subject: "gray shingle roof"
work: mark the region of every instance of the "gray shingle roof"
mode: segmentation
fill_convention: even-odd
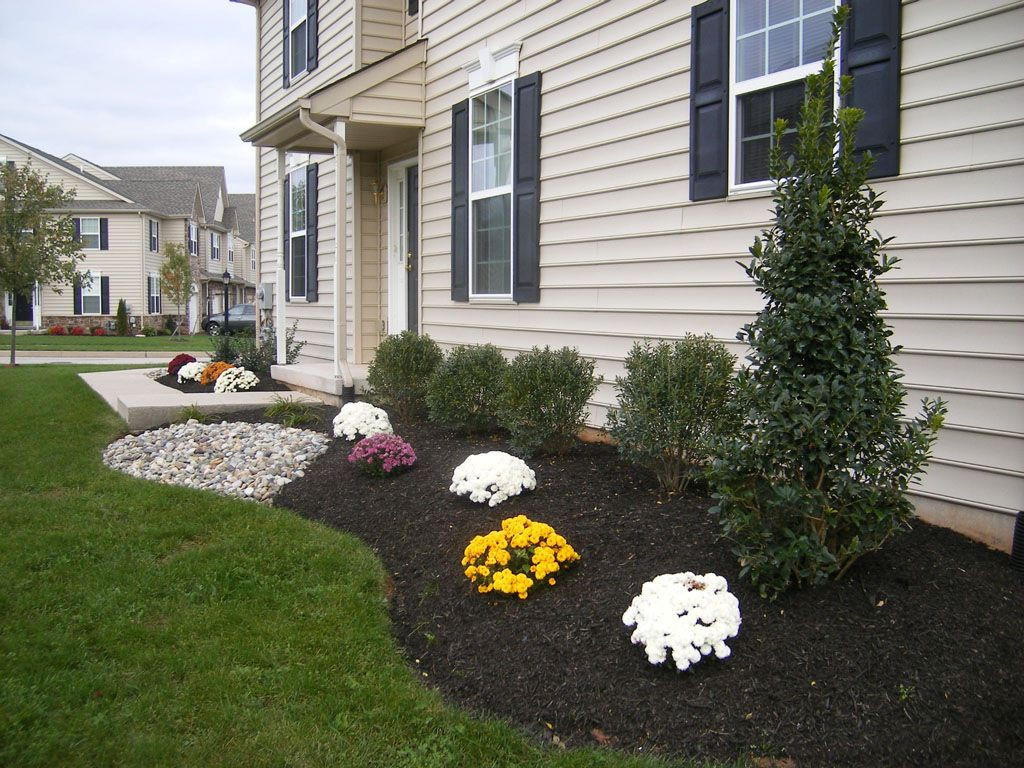
[[[228,194],[228,204],[234,209],[239,233],[248,243],[253,244],[255,235],[255,194]]]
[[[224,167],[218,166],[103,166],[107,171],[126,181],[191,181],[198,184],[201,192],[204,218],[207,224],[219,223],[215,218],[217,197],[220,190],[226,188]]]
[[[193,180],[171,181],[147,180],[107,182],[110,188],[152,210],[167,216],[191,217],[193,210],[197,182]]]

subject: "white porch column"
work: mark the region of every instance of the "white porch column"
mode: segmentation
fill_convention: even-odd
[[[274,309],[276,332],[276,342],[277,350],[276,357],[278,365],[285,365],[287,361],[286,346],[285,268],[284,253],[284,245],[287,234],[285,230],[285,211],[289,210],[289,203],[285,195],[286,163],[286,155],[284,150],[277,149],[277,181],[278,203],[277,230],[277,246],[278,254],[276,276],[276,295],[274,299]]]

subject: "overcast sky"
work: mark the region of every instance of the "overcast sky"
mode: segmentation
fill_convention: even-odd
[[[61,157],[72,152],[100,165],[224,165],[230,193],[254,191],[254,153],[237,136],[255,121],[255,11],[250,7],[225,0],[0,0],[0,133]]]

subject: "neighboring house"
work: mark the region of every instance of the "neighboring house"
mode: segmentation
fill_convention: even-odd
[[[612,383],[634,341],[709,332],[743,359],[735,332],[759,310],[759,298],[737,262],[770,219],[770,185],[765,168],[772,119],[796,114],[804,75],[818,67],[832,1],[768,2],[761,0],[553,0],[530,3],[465,0],[247,0],[258,14],[258,122],[242,136],[259,149],[257,200],[261,279],[280,336],[293,322],[306,345],[297,365],[275,368],[278,377],[336,400],[358,384],[382,336],[408,328],[427,333],[443,345],[495,342],[510,355],[534,345],[573,346],[596,361],[605,380],[590,407],[590,423],[600,426],[615,399]],[[854,77],[853,102],[867,111],[858,142],[878,156],[872,183],[887,202],[876,223],[902,267],[883,278],[912,410],[925,395],[946,398],[950,413],[915,501],[922,515],[1008,549],[1015,512],[1024,505],[1024,105],[1024,7],[1001,0],[964,4],[947,0],[851,0],[853,19],[840,48],[840,68]]]
[[[229,203],[222,167],[103,167],[71,153],[60,158],[0,134],[0,159],[20,165],[29,164],[52,182],[77,193],[67,212],[73,216],[85,258],[78,264],[82,279],[58,293],[48,286],[38,286],[30,297],[2,297],[4,319],[29,328],[45,328],[54,325],[111,326],[120,298],[126,301],[132,326],[164,327],[179,311],[163,293],[160,277],[168,242],[180,243],[194,255],[195,295],[187,310],[189,327],[195,329],[211,303],[223,303],[223,270],[231,272],[229,298],[254,295],[254,272],[247,263],[236,266],[226,254],[224,266],[203,262],[202,243],[213,232],[229,246],[239,233],[237,220],[253,218],[251,203],[242,215]]]

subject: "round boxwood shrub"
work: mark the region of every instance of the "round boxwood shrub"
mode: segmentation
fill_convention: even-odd
[[[499,423],[510,432],[510,445],[520,456],[531,456],[538,452],[563,453],[571,447],[585,422],[587,402],[602,379],[594,377],[594,361],[582,357],[575,349],[566,347],[558,350],[534,348],[529,351],[520,353],[508,367],[504,379],[504,391],[499,408]]]
[[[470,432],[481,432],[493,428],[498,422],[497,407],[503,391],[504,377],[508,364],[499,349],[492,345],[455,347],[438,366],[428,383],[426,401],[429,418],[437,423]]]
[[[732,402],[734,358],[723,345],[709,336],[688,335],[673,343],[666,342],[635,344],[625,361],[626,376],[615,378],[620,407],[608,414],[609,432],[618,444],[620,453],[625,460],[643,466],[655,474],[664,489],[675,491],[685,488],[697,467],[707,463],[711,440],[733,433],[737,420]]]
[[[442,359],[442,352],[436,343],[427,335],[420,335],[410,331],[404,331],[400,334],[387,337],[378,345],[373,362],[369,365],[367,381],[370,390],[366,394],[371,401],[390,410],[403,419],[417,418],[424,412],[427,384]]]

